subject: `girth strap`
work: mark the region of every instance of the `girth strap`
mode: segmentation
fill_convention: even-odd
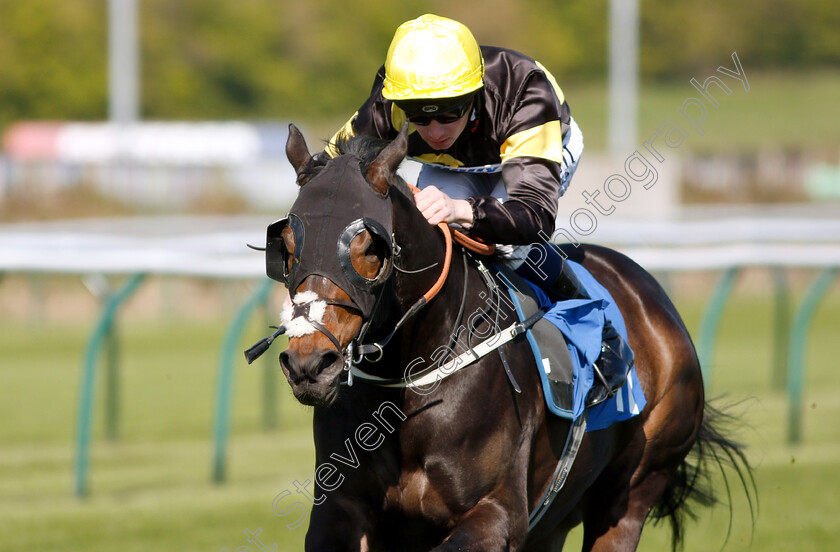
[[[529,532],[538,524],[564,485],[577,455],[586,430],[588,410],[585,410],[573,423],[570,427],[561,457],[547,488],[542,495],[539,502],[529,517]]]

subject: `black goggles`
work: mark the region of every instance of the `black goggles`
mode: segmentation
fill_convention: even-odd
[[[428,126],[432,121],[436,121],[440,124],[447,125],[452,124],[458,121],[468,113],[472,106],[473,102],[471,100],[454,110],[442,113],[429,114],[423,113],[412,113],[406,112],[406,116],[409,122],[417,126]]]

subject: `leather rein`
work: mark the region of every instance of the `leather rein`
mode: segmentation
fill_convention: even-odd
[[[482,242],[471,238],[459,230],[450,227],[447,223],[441,222],[436,225],[443,234],[446,245],[446,248],[443,268],[438,279],[432,287],[424,296],[426,302],[430,301],[439,292],[448,276],[449,269],[452,255],[452,239],[468,250],[477,254],[485,256],[492,255],[495,251],[495,245]],[[419,188],[413,185],[406,183],[409,188],[415,195],[420,192]]]
[[[436,281],[422,297],[410,307],[397,323],[392,331],[382,340],[376,343],[359,345],[353,350],[355,341],[362,341],[369,327],[367,322],[363,328],[358,338],[349,344],[345,353],[345,369],[349,372],[347,384],[352,385],[353,375],[365,377],[364,373],[357,369],[350,370],[355,365],[360,364],[365,356],[376,353],[376,357],[370,361],[375,362],[381,359],[384,353],[383,349],[404,323],[413,316],[439,293],[448,277],[453,253],[453,240],[468,250],[481,255],[491,255],[495,250],[495,245],[481,242],[467,236],[459,230],[452,228],[445,222],[439,222],[437,227],[443,235],[445,244],[444,260],[440,275]],[[410,184],[406,183],[413,194],[419,193],[420,189]],[[372,377],[367,379],[374,381],[378,378]]]
[[[453,253],[453,240],[469,251],[485,256],[493,254],[495,250],[495,245],[482,242],[469,237],[459,230],[452,228],[444,221],[436,225],[443,235],[445,244],[444,260],[440,275],[436,281],[426,293],[412,305],[397,323],[392,331],[381,341],[370,344],[355,345],[356,341],[362,341],[370,326],[370,320],[365,322],[358,338],[352,340],[344,352],[345,368],[348,372],[348,384],[352,385],[353,374],[364,377],[364,373],[357,369],[351,370],[354,365],[360,364],[367,355],[377,354],[370,362],[378,362],[384,354],[384,348],[403,324],[420,310],[439,293],[448,277]],[[293,318],[302,317],[318,331],[322,333],[341,351],[339,340],[329,330],[310,315],[308,303],[294,304],[293,311]],[[287,325],[271,326],[276,330],[272,335],[263,339],[244,352],[247,362],[250,364],[265,352],[276,338],[287,332]],[[359,311],[359,307],[351,302],[336,299],[328,299],[318,298],[324,303]],[[410,184],[406,183],[413,194],[419,193],[420,189]],[[378,307],[381,293],[374,308]]]

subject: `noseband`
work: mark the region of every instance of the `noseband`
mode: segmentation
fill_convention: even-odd
[[[301,218],[293,214],[269,226],[267,233],[266,258],[266,273],[274,279],[284,282],[292,293],[305,278],[312,274],[321,274],[345,291],[352,300],[345,300],[314,297],[299,300],[295,295],[289,319],[272,334],[244,352],[249,364],[265,352],[279,335],[287,334],[291,337],[300,337],[316,330],[324,334],[344,356],[346,370],[350,372],[347,383],[352,384],[351,365],[361,363],[364,358],[374,363],[382,358],[384,348],[403,325],[439,293],[448,276],[451,263],[453,238],[468,249],[483,255],[493,254],[493,246],[474,241],[441,221],[437,226],[444,236],[445,248],[443,267],[437,280],[428,291],[409,308],[385,338],[377,343],[362,344],[380,304],[384,289],[383,284],[390,279],[401,249],[395,240],[391,227],[390,201],[382,197],[388,204],[386,215],[383,202],[377,201],[372,211],[378,212],[387,225],[372,217],[365,217],[351,221],[341,232],[337,241],[330,243],[323,238],[323,226],[335,228],[340,221],[324,219],[323,215],[316,215],[314,221]],[[313,305],[318,303],[343,307],[357,311],[364,320],[359,336],[350,342],[343,352],[340,342],[312,312]],[[374,278],[367,278],[357,272],[351,263],[350,246],[353,239],[366,229],[374,240],[382,240],[385,252],[380,270]],[[285,227],[290,227],[295,237],[295,251],[290,257],[281,234]],[[304,247],[308,234],[316,235],[316,248]],[[314,199],[310,199],[305,203],[318,205],[321,197],[316,194]],[[336,247],[334,258],[323,250]],[[290,324],[296,323],[305,329],[290,330]],[[419,188],[409,185],[413,193],[419,193]],[[358,178],[353,177],[352,183],[358,185]],[[304,212],[310,209],[304,204]],[[327,247],[318,248],[317,243]],[[312,258],[317,254],[317,262]],[[299,206],[297,201],[293,209]]]
[[[289,329],[296,321],[299,327],[304,323],[325,335],[342,352],[342,347],[338,339],[322,323],[319,316],[312,316],[312,307],[319,303],[343,307],[359,312],[365,320],[358,338],[353,340],[343,352],[346,367],[349,371],[350,364],[359,364],[365,356],[374,353],[379,353],[372,361],[379,361],[382,357],[384,348],[402,325],[439,293],[448,276],[452,255],[452,232],[447,224],[439,222],[438,227],[443,234],[445,243],[444,263],[438,279],[428,291],[414,303],[397,323],[392,331],[380,342],[369,344],[355,345],[355,341],[362,341],[371,325],[376,309],[381,304],[382,290],[381,285],[387,278],[381,281],[373,308],[369,316],[365,317],[365,311],[353,301],[345,301],[340,299],[322,298],[309,291],[302,292],[293,297],[293,306],[288,321],[279,327],[275,327],[276,331],[270,336],[260,341],[244,352],[249,365],[265,352],[276,338],[286,333],[291,337],[299,337],[312,333],[306,329]],[[397,257],[400,250],[399,246],[392,242]],[[393,273],[389,270],[388,277]]]
[[[290,337],[301,337],[319,331],[332,341],[336,348],[340,350],[341,346],[338,338],[323,325],[323,318],[327,305],[338,306],[353,310],[358,310],[357,306],[351,302],[339,299],[321,298],[312,291],[305,291],[295,295],[291,305],[284,309],[281,316],[286,329],[285,334]]]

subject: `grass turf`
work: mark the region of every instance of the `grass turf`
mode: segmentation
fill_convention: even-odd
[[[32,326],[0,321],[0,520],[0,552],[43,550],[78,551],[257,551],[260,547],[249,543],[245,531],[257,532],[265,546],[278,545],[278,551],[301,550],[306,525],[291,531],[283,525],[291,519],[273,514],[272,502],[278,494],[313,475],[310,410],[294,402],[284,382],[280,382],[279,428],[271,433],[261,431],[262,367],[237,366],[229,457],[229,482],[218,486],[211,483],[211,433],[217,364],[225,323],[123,322],[122,419],[120,440],[111,444],[103,440],[102,391],[99,387],[91,462],[91,495],[83,501],[73,497],[73,445],[79,372],[89,324]],[[759,489],[760,510],[753,534],[747,507],[737,483],[732,480],[735,515],[727,550],[832,551],[840,538],[836,515],[840,507],[840,428],[833,421],[840,417],[840,375],[836,370],[836,332],[840,325],[840,299],[835,288],[816,313],[808,346],[803,441],[798,447],[785,444],[787,402],[785,393],[771,387],[772,303],[740,286],[723,316],[713,362],[711,396],[726,392],[731,400],[747,399],[735,409],[750,428],[740,436],[748,443]],[[726,505],[704,511],[686,530],[686,551],[721,549],[730,519]],[[696,335],[706,294],[677,290],[673,293],[690,329]],[[666,527],[648,527],[644,533],[640,550],[663,550],[670,546]],[[569,538],[567,550],[577,549],[582,534],[578,528]],[[242,348],[261,336],[261,327],[250,328]]]

